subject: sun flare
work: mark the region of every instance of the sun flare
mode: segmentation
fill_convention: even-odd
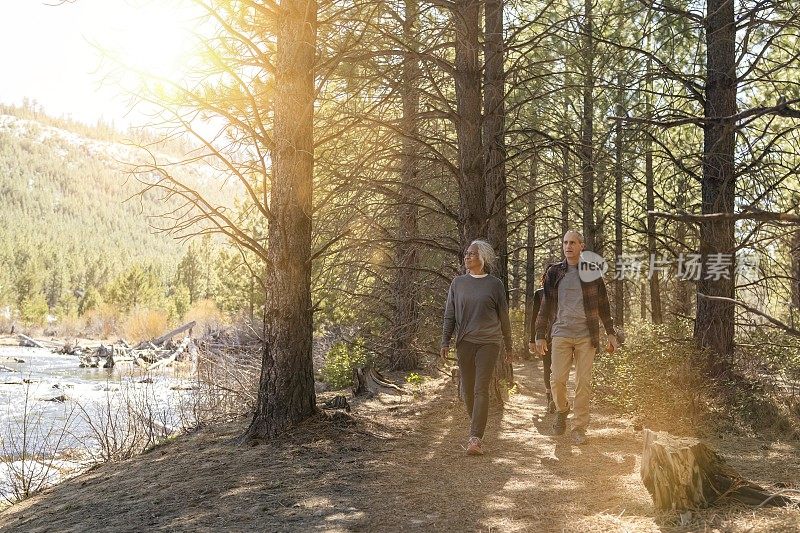
[[[178,82],[185,77],[197,46],[195,34],[197,30],[199,9],[193,2],[138,0],[126,2],[122,11],[111,14],[107,12],[97,11],[97,20],[92,22],[93,26],[87,34],[94,36],[93,40],[124,69],[128,69],[143,75]]]

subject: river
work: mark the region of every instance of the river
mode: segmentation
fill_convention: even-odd
[[[47,477],[50,484],[96,460],[100,450],[96,429],[113,424],[117,434],[124,434],[130,410],[154,413],[154,426],[160,434],[168,434],[182,427],[181,407],[190,393],[186,390],[190,384],[173,369],[166,368],[150,373],[132,365],[119,366],[112,369],[94,368],[80,368],[77,356],[55,354],[46,349],[9,346],[0,346],[0,498],[11,500],[15,475],[18,490],[20,473],[25,471],[28,477]]]

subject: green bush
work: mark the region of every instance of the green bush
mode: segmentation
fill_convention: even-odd
[[[593,377],[595,396],[598,402],[611,406],[617,411],[631,415],[643,424],[679,433],[690,432],[700,421],[707,411],[706,401],[709,383],[703,380],[702,359],[691,341],[691,332],[686,324],[655,325],[644,322],[635,322],[626,326],[627,333],[626,344],[614,354],[600,353],[595,361]]]
[[[23,300],[20,311],[21,318],[24,323],[31,325],[42,325],[49,311],[46,299],[44,295],[40,293],[36,293]]]
[[[353,384],[353,370],[368,363],[367,353],[363,345],[363,339],[358,338],[352,343],[339,342],[333,345],[326,355],[324,364],[320,370],[322,380],[326,383],[333,389],[338,389],[345,388]]]

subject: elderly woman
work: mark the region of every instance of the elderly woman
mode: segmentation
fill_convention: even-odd
[[[467,273],[453,279],[449,289],[444,314],[441,356],[446,358],[454,335],[463,395],[468,414],[471,418],[470,436],[467,448],[467,455],[483,455],[482,442],[487,420],[489,403],[489,386],[501,346],[505,344],[505,355],[507,362],[512,360],[512,338],[505,289],[501,280],[489,274],[495,264],[495,254],[493,249],[486,241],[474,240],[464,253],[464,263]]]

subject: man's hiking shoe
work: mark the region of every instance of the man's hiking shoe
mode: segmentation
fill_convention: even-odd
[[[555,412],[556,411],[556,407],[552,394],[549,390],[546,394],[547,404],[547,413],[551,414]]]
[[[581,429],[575,429],[571,431],[571,436],[572,442],[576,445],[582,445],[586,443],[587,439],[586,435],[585,430]]]
[[[567,418],[569,411],[565,411],[563,412],[557,412],[556,417],[553,424],[553,435],[563,435],[566,429],[566,424]]]
[[[472,436],[469,440],[466,452],[467,455],[482,455],[485,453],[483,452],[481,438]]]

